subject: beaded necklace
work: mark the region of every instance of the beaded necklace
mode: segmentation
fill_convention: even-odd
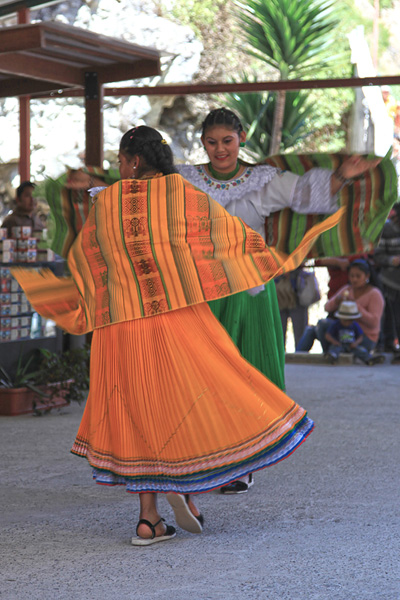
[[[239,171],[241,167],[241,165],[238,160],[236,166],[234,170],[228,173],[222,173],[215,170],[212,166],[211,162],[207,163],[207,167],[210,173],[214,179],[225,181],[229,180],[235,177]]]

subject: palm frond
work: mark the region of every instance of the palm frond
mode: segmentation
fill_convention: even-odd
[[[281,79],[288,76],[299,76],[310,68],[310,64],[314,68],[328,66],[329,58],[326,51],[333,45],[334,39],[331,33],[338,23],[333,13],[333,3],[329,0],[249,0],[245,3],[236,0],[237,17],[245,38],[250,47],[249,54],[265,62],[279,71]],[[324,52],[324,57],[319,56]]]
[[[255,160],[261,160],[268,156],[271,142],[271,138],[276,99],[276,93],[234,93],[225,95],[227,106],[238,114],[247,133],[246,150]],[[287,92],[282,133],[282,149],[290,147],[311,134],[306,127],[306,120],[312,113],[313,108],[307,101],[307,93],[293,91]],[[249,77],[242,73],[242,81],[249,81]]]

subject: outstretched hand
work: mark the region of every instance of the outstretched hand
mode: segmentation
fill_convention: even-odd
[[[67,188],[72,189],[87,189],[90,187],[91,179],[90,175],[79,168],[78,170],[70,170],[68,174],[67,182],[65,184]]]
[[[346,179],[351,179],[360,175],[366,171],[374,168],[380,163],[382,159],[367,159],[362,157],[358,155],[354,155],[346,159],[342,164],[339,169],[340,174]]]
[[[334,195],[340,190],[342,186],[350,183],[353,178],[357,177],[367,171],[376,167],[380,163],[382,159],[367,159],[357,155],[353,155],[345,160],[339,168],[332,174],[331,181],[331,194]]]

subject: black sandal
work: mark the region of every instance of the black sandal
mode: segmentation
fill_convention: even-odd
[[[198,516],[194,515],[197,520],[200,524],[203,529],[204,525],[204,516],[200,513]],[[190,495],[191,494],[185,494],[185,500],[187,504],[189,503]]]
[[[140,519],[137,525],[136,529],[136,533],[137,537],[133,537],[131,540],[131,544],[137,546],[147,546],[156,543],[169,540],[176,536],[176,531],[174,527],[166,524],[166,530],[162,536],[156,536],[155,527],[162,522],[165,522],[166,519],[160,518],[158,522],[153,525],[152,523],[145,519]],[[153,535],[149,538],[145,538],[139,537],[138,533],[138,529],[141,524],[147,525],[151,531]]]
[[[247,483],[241,480],[237,480],[225,485],[220,488],[221,493],[225,495],[234,494],[239,494],[248,492],[249,488],[254,485],[254,478],[251,472],[248,476],[248,481]]]

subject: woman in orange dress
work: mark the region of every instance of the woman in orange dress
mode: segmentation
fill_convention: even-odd
[[[121,180],[98,193],[86,221],[67,254],[70,278],[58,278],[48,271],[37,272],[19,268],[12,270],[38,312],[55,320],[64,330],[78,335],[93,330],[91,357],[90,391],[72,452],[89,460],[97,484],[124,485],[129,492],[140,493],[140,516],[133,545],[146,545],[174,538],[175,528],[165,525],[157,508],[157,493],[166,493],[179,526],[194,533],[201,533],[204,521],[189,495],[209,491],[283,459],[293,452],[309,434],[314,426],[305,411],[243,358],[208,306],[207,301],[252,288],[300,265],[318,233],[338,223],[341,211],[307,234],[300,247],[289,256],[268,250],[261,236],[175,172],[171,150],[156,130],[143,126],[129,130],[121,140],[119,155]]]

